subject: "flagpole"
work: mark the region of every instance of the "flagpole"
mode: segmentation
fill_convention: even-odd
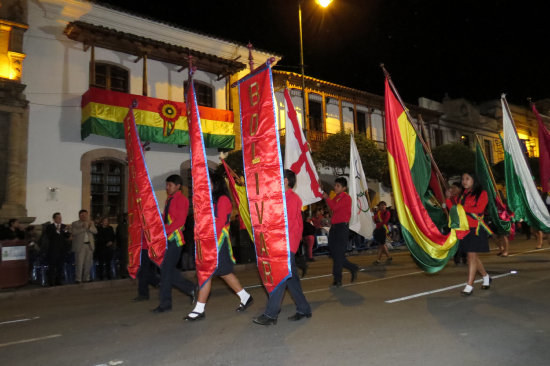
[[[421,115],[420,113],[418,116],[419,123],[425,136],[429,136],[425,126],[425,124]],[[446,187],[445,186],[445,181],[440,179],[441,177],[436,173],[440,187],[443,191]],[[432,165],[436,170],[437,168],[436,164],[434,167],[434,165],[435,163],[433,159],[432,161],[431,159]],[[428,144],[427,146],[429,150],[429,152],[430,156],[432,153],[431,148]]]
[[[427,145],[414,123],[412,118],[408,111],[408,110],[400,96],[393,82],[389,73],[385,68],[383,62],[379,65],[382,69],[393,91],[401,105],[416,133],[421,143],[431,162],[433,167],[435,168],[436,174],[440,180],[443,184],[445,190],[449,189],[449,186],[438,167],[433,157],[431,150]]]
[[[497,187],[496,181],[494,177],[493,173],[487,158],[485,154],[485,152],[482,147],[481,140],[478,134],[474,133],[475,136],[478,144],[482,153],[482,155],[486,164],[494,189],[495,190],[497,195],[501,202],[504,202],[500,193],[500,192]]]

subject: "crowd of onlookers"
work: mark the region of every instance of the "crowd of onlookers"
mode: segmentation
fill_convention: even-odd
[[[79,219],[71,224],[63,224],[60,212],[53,213],[51,222],[46,222],[40,225],[29,225],[24,229],[18,219],[11,219],[5,224],[0,227],[0,240],[11,240],[18,239],[23,240],[27,243],[30,281],[45,286],[52,286],[98,280],[102,280],[128,277],[127,267],[128,259],[128,223],[126,214],[120,216],[117,221],[115,229],[111,224],[108,217],[97,216],[93,221],[88,219],[86,210],[80,210]],[[78,231],[82,226],[89,229]]]

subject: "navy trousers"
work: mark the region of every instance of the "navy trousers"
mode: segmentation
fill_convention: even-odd
[[[329,248],[333,262],[333,278],[335,282],[342,282],[342,269],[346,268],[352,272],[356,271],[360,268],[353,263],[347,260],[345,255],[349,238],[349,228],[347,223],[338,223],[331,226],[328,239]]]
[[[168,241],[168,247],[161,265],[160,298],[160,307],[164,309],[171,309],[172,305],[172,286],[177,288],[191,297],[196,285],[185,278],[180,270],[176,267],[182,252],[183,247],[178,247],[174,241]]]
[[[158,286],[159,280],[155,272],[154,264],[150,259],[148,255],[148,250],[142,248],[141,252],[141,256],[140,267],[137,275],[138,283],[138,295],[149,298],[149,285]]]
[[[311,308],[303,293],[295,261],[295,255],[291,253],[291,276],[285,283],[281,283],[275,290],[273,290],[269,297],[266,310],[264,314],[270,318],[276,319],[280,310],[282,301],[287,287],[296,304],[296,312],[303,314],[311,314]]]

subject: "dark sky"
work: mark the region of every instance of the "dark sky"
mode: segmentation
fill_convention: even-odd
[[[321,9],[311,0],[303,0],[304,55],[307,75],[351,87],[383,95],[383,76],[379,64],[384,62],[405,102],[416,103],[418,97],[423,96],[440,101],[446,93],[452,98],[464,97],[475,103],[497,98],[505,91],[510,102],[525,104],[528,96],[535,100],[550,97],[550,7],[546,1],[513,1],[479,0],[475,1],[431,0],[336,0],[326,9]],[[103,0],[108,3],[142,14],[243,44],[251,41],[256,48],[274,52],[284,57],[279,67],[291,71],[299,72],[298,0],[223,0],[217,1]]]

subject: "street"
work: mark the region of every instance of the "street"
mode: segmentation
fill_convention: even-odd
[[[351,285],[349,272],[344,272],[342,288],[331,288],[331,258],[322,257],[311,263],[302,285],[313,311],[313,318],[292,322],[286,319],[296,312],[292,300],[287,292],[277,325],[264,327],[252,323],[252,318],[261,314],[268,298],[260,283],[256,268],[240,266],[235,274],[254,297],[255,303],[244,313],[236,313],[239,299],[216,277],[206,309],[206,319],[195,322],[184,322],[183,318],[192,308],[188,297],[174,289],[173,311],[155,315],[149,311],[157,306],[157,289],[151,289],[151,300],[135,303],[129,301],[137,295],[137,284],[130,280],[107,281],[42,289],[7,291],[0,291],[0,361],[4,366],[27,365],[286,365],[494,365],[550,365],[550,250],[546,240],[542,249],[534,250],[535,240],[525,241],[523,236],[510,243],[510,257],[498,258],[496,249],[480,256],[493,280],[490,290],[482,290],[478,281],[470,298],[459,295],[467,278],[467,266],[450,263],[438,274],[425,274],[414,264],[406,249],[392,252],[394,259],[390,265],[373,265],[374,253],[349,256],[351,261],[365,268]]]

